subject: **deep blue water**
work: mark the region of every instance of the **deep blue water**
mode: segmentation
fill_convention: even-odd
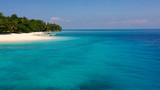
[[[58,37],[64,37],[67,39],[58,40],[54,40],[34,42],[24,42],[14,43],[0,44],[0,90],[160,90],[160,30],[65,30],[62,32],[57,34]]]

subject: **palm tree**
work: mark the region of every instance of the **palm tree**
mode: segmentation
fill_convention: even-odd
[[[11,21],[10,25],[9,29],[10,27],[10,32],[17,32],[18,26],[18,24],[16,20],[12,20],[14,21]]]

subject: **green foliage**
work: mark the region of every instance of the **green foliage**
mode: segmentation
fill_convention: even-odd
[[[54,31],[61,31],[62,29],[60,26],[60,25],[53,24],[47,23],[47,30]]]
[[[48,23],[47,24],[41,20],[36,20],[34,19],[28,20],[28,18],[24,17],[19,17],[15,14],[11,15],[11,17],[7,17],[3,15],[4,14],[0,12],[0,33],[11,33],[15,32],[17,33],[22,32],[26,33],[31,32],[48,31],[61,31],[62,29],[60,25]]]

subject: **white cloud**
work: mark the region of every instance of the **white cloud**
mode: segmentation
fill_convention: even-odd
[[[61,22],[70,22],[70,20],[61,19],[60,17],[53,17],[50,19],[50,23],[54,23]]]
[[[56,21],[62,20],[58,17],[52,17],[51,20]]]
[[[110,24],[141,24],[148,23],[148,20],[146,19],[135,19],[131,20],[113,20],[108,23]]]

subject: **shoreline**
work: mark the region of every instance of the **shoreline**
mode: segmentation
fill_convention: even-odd
[[[39,41],[50,40],[54,39],[52,40],[56,39],[60,39],[58,37],[54,37],[44,36],[40,36],[38,35],[44,32],[33,32],[31,33],[25,33],[17,34],[13,33],[9,34],[0,34],[0,43],[11,42],[17,42],[32,41]]]

